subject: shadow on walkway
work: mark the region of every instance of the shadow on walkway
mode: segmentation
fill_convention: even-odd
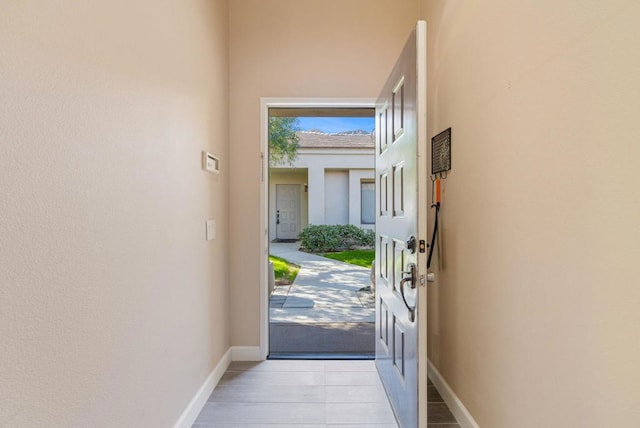
[[[290,287],[277,287],[270,299],[270,356],[275,357],[306,355],[346,357],[352,355],[370,357],[375,354],[375,310],[372,296],[365,296],[361,289],[369,285],[369,269],[298,251],[299,243],[271,243],[270,254],[281,257],[301,266],[298,276]]]

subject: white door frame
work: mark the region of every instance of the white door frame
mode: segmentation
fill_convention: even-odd
[[[260,213],[260,225],[261,235],[259,243],[262,255],[260,259],[260,357],[265,360],[269,351],[269,329],[268,272],[269,227],[268,218],[269,171],[268,154],[268,108],[375,108],[375,98],[294,98],[262,97],[260,100],[261,104],[260,133],[262,174],[261,172]]]

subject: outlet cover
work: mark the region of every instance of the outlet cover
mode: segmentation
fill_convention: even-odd
[[[215,239],[216,235],[216,227],[215,220],[211,219],[213,220],[207,220],[206,225],[206,237],[207,241],[211,241]]]

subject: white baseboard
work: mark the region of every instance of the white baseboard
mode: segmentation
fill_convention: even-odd
[[[479,428],[479,425],[475,421],[460,399],[457,396],[450,386],[449,386],[440,373],[432,363],[428,360],[428,373],[429,377],[455,417],[462,428]]]
[[[231,349],[231,361],[261,361],[265,359],[261,357],[260,346],[233,346]]]
[[[174,426],[174,428],[191,428],[207,401],[207,400],[232,361],[260,361],[265,359],[261,357],[260,347],[246,346],[235,346],[229,348],[225,353],[216,366],[196,393]]]
[[[207,401],[222,376],[225,372],[232,360],[232,348],[229,348],[194,396],[174,426],[174,428],[191,428]]]

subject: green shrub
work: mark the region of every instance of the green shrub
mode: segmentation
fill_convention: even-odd
[[[300,232],[301,247],[306,250],[313,252],[330,252],[339,251],[361,247],[373,247],[375,242],[375,233],[371,230],[365,230],[353,225],[311,225]]]

